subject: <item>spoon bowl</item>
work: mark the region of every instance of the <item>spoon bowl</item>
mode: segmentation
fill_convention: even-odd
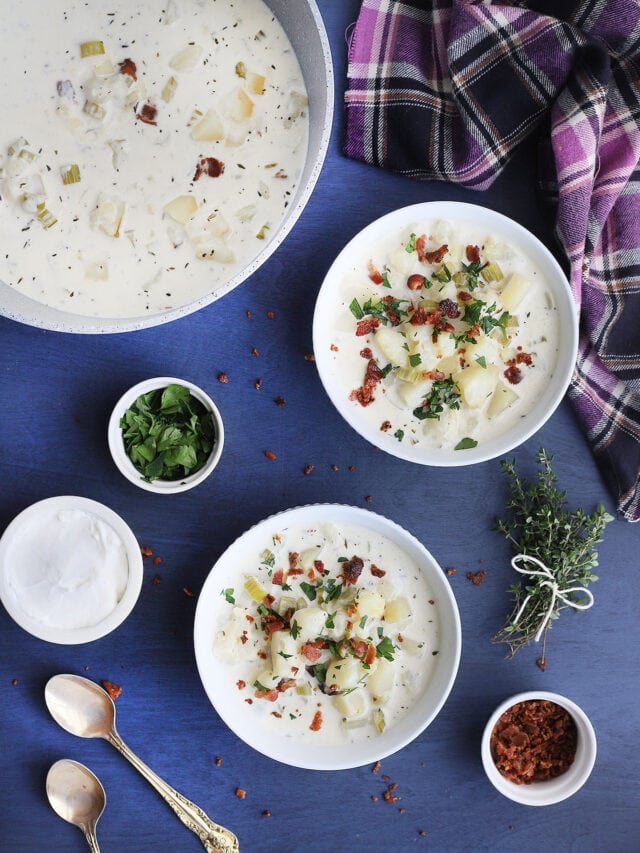
[[[45,687],[45,702],[54,720],[69,733],[84,738],[103,738],[113,746],[132,764],[160,795],[186,827],[197,835],[207,853],[235,853],[239,850],[238,840],[232,832],[211,820],[202,809],[171,787],[129,749],[117,732],[115,724],[115,706],[109,695],[97,684],[83,677],[70,674],[60,674],[50,678]]]
[[[85,766],[70,759],[61,759],[52,765],[47,775],[46,784],[47,797],[52,808],[62,819],[80,828],[84,833],[90,848],[95,853],[100,853],[96,836],[96,825],[105,808],[106,798],[104,789],[98,778]]]

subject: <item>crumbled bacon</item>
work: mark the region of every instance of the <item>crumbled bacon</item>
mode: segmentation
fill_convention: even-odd
[[[199,163],[196,165],[196,169],[194,174],[193,181],[197,181],[203,175],[216,178],[223,174],[225,167],[223,162],[214,157],[206,157],[200,159]]]
[[[380,325],[380,319],[375,317],[366,317],[366,318],[359,320],[356,327],[356,336],[365,336],[369,334]]]
[[[282,693],[296,686],[296,680],[291,678],[287,679],[283,678],[278,682],[277,689],[278,693]]]
[[[457,295],[459,300],[463,302],[468,302],[473,300],[474,298],[472,294],[466,291],[459,291]]]
[[[413,312],[409,321],[411,325],[424,325],[427,321],[427,314],[425,310],[422,306],[417,306]]]
[[[309,727],[311,731],[318,731],[321,729],[323,720],[322,719],[322,711],[316,711],[313,718],[312,722]]]
[[[383,276],[375,266],[371,259],[368,263],[368,274],[371,281],[376,284],[381,284],[383,281]]]
[[[380,578],[386,576],[386,571],[380,568],[372,563],[370,567],[371,574],[376,577]]]
[[[279,694],[276,688],[261,690],[257,688],[254,694],[255,698],[264,699],[268,701],[273,702],[277,700]]]
[[[245,688],[246,687],[246,683],[244,680],[240,679],[236,682],[236,686],[241,690]]]
[[[283,569],[279,569],[274,572],[272,577],[272,581],[274,585],[282,586],[284,579],[284,574]]]
[[[481,585],[485,579],[486,575],[487,574],[485,570],[481,570],[474,573],[468,571],[466,574],[467,579],[473,584],[477,586]]]
[[[430,264],[441,263],[448,250],[448,244],[443,244],[438,248],[434,250],[426,250],[425,246],[426,238],[424,235],[416,240],[416,248],[419,260]]]
[[[522,379],[522,372],[520,368],[514,363],[509,363],[507,368],[505,369],[504,374],[505,378],[512,384],[518,384]]]
[[[368,347],[364,347],[359,353],[361,357],[366,359],[368,360],[372,358],[373,354],[372,350]]]
[[[119,697],[122,692],[122,687],[118,685],[111,681],[104,679],[100,683],[111,699],[115,701]]]
[[[135,62],[131,58],[127,58],[121,62],[119,66],[119,70],[120,74],[125,75],[131,77],[135,81],[137,81],[137,67]]]
[[[320,575],[325,574],[325,570],[324,563],[322,560],[317,559],[315,560],[314,561],[314,567],[315,569]]]
[[[149,102],[145,102],[136,112],[136,118],[144,123],[155,126],[157,125],[156,119],[158,111],[154,105]]]
[[[341,575],[345,585],[354,584],[356,583],[364,567],[364,561],[359,557],[355,555],[350,560],[344,561],[341,565],[342,570]]]
[[[361,387],[352,391],[349,396],[349,400],[356,400],[364,407],[370,404],[374,399],[373,392],[376,386],[382,380],[382,371],[378,366],[376,360],[372,358],[368,362],[363,383]]]
[[[476,264],[480,262],[480,251],[478,245],[466,245],[466,254],[467,260],[471,263],[476,263]]]
[[[301,648],[301,654],[308,660],[313,663],[317,662],[322,655],[322,650],[313,643],[305,643]]]

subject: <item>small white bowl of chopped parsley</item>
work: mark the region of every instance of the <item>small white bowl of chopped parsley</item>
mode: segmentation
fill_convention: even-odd
[[[108,443],[114,461],[119,470],[129,481],[143,489],[160,494],[174,494],[191,489],[207,478],[219,462],[224,442],[224,430],[221,416],[214,402],[201,388],[185,380],[168,377],[157,377],[140,382],[128,390],[120,399],[114,408],[108,426]]]

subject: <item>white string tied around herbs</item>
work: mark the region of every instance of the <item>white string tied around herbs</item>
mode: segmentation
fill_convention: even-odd
[[[548,610],[541,622],[534,639],[537,643],[548,624],[551,617],[557,600],[560,600],[564,604],[577,610],[588,610],[594,603],[594,595],[587,589],[580,586],[567,587],[563,589],[559,586],[549,568],[541,561],[533,556],[525,554],[518,554],[512,558],[511,565],[516,571],[524,575],[545,578],[540,585],[549,588],[552,593],[551,600]],[[528,594],[524,600],[512,623],[517,624],[533,594]],[[573,593],[583,593],[589,601],[581,603],[571,600],[568,596]],[[535,564],[539,569],[525,569],[518,564],[523,561]]]

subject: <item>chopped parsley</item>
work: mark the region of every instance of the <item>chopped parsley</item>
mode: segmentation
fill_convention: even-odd
[[[445,406],[455,410],[459,409],[461,396],[451,374],[448,378],[434,381],[429,393],[424,399],[421,405],[413,410],[413,415],[420,420],[429,419],[439,419],[440,415],[444,410]]]
[[[395,651],[393,643],[389,637],[384,636],[380,642],[376,645],[376,656],[384,658],[393,663]]]
[[[455,451],[459,450],[463,450],[475,448],[478,443],[476,440],[469,437],[463,437],[454,448]]]
[[[234,595],[234,588],[226,588],[221,591],[221,595],[225,596],[225,600],[229,603],[233,605],[236,603]]]

